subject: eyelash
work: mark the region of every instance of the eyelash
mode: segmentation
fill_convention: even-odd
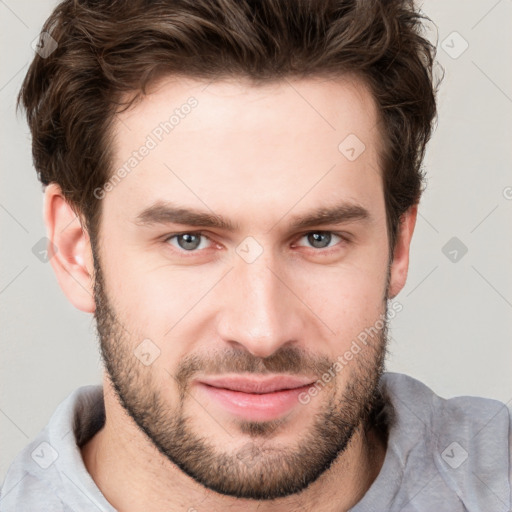
[[[316,231],[309,231],[300,235],[299,240],[311,234],[330,234],[342,239],[336,244],[323,248],[308,247],[318,253],[329,253],[339,245],[341,244],[346,245],[351,241],[347,235],[331,231],[325,231],[320,230]],[[170,240],[185,234],[201,236],[207,239],[211,242],[214,243],[207,234],[201,231],[181,231],[183,232],[174,233],[167,235],[163,241],[165,244],[169,244]],[[188,251],[179,247],[172,246],[173,248],[180,253],[185,254],[189,253],[191,256],[207,249],[196,249]]]

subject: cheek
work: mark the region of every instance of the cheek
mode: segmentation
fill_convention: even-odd
[[[113,235],[108,241],[104,270],[108,293],[122,322],[135,339],[152,339],[164,349],[164,345],[171,345],[176,356],[183,350],[191,350],[196,340],[201,340],[201,334],[212,328],[212,321],[224,303],[219,296],[220,290],[229,294],[229,288],[225,289],[226,281],[220,282],[228,267],[222,263],[186,267],[173,265],[153,252],[123,243]],[[337,353],[365,328],[373,324],[382,312],[387,270],[386,243],[384,239],[379,243],[367,243],[348,254],[346,258],[333,265],[313,264],[300,259],[292,261],[281,261],[277,266],[281,271],[283,279],[300,299],[295,307],[307,316],[303,340],[323,338],[324,347],[316,346],[317,351],[331,350],[335,345]],[[334,334],[322,327],[321,322],[326,324]],[[286,289],[282,293],[289,294]],[[186,339],[187,343],[179,342]]]
[[[312,312],[326,324],[334,333],[330,338],[331,345],[339,345],[338,351],[340,350],[367,327],[372,326],[384,311],[385,307],[384,298],[385,292],[387,267],[384,261],[375,260],[372,265],[342,265],[336,268],[311,269],[306,273],[295,272],[297,289],[297,293],[304,298],[304,302],[311,308]]]
[[[109,297],[115,305],[115,309],[127,328],[134,336],[153,339],[158,345],[163,345],[163,341],[172,339],[180,331],[194,329],[199,325],[201,312],[208,303],[208,292],[221,275],[221,270],[213,267],[194,268],[174,267],[160,260],[157,264],[154,259],[148,259],[139,253],[138,257],[125,257],[116,265],[111,265],[108,277],[108,287]],[[193,325],[189,324],[193,318]]]

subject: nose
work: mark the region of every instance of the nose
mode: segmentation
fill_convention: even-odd
[[[285,344],[291,344],[298,341],[303,332],[302,321],[304,314],[304,307],[290,288],[289,277],[284,269],[271,258],[263,255],[250,264],[241,258],[236,258],[235,266],[224,281],[219,305],[217,326],[219,337],[236,348],[241,346],[252,354],[262,358],[270,356]]]

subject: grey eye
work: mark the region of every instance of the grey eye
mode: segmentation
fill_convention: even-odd
[[[186,234],[177,235],[178,244],[182,249],[187,250],[193,250],[198,248],[200,244],[201,240],[201,235],[192,234],[188,233],[184,233]]]
[[[315,233],[311,233],[307,235],[308,242],[315,248],[323,248],[328,247],[331,241],[332,237],[331,233],[327,232],[317,232]]]
[[[166,242],[171,245],[179,251],[184,252],[199,252],[212,246],[212,242],[209,237],[201,232],[187,232],[183,233],[176,233],[167,237]]]
[[[199,233],[182,233],[173,235],[167,238],[167,242],[176,247],[183,250],[190,252],[196,249],[205,247],[199,247],[202,245],[202,240],[208,240],[205,236]]]

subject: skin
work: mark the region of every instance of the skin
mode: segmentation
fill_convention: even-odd
[[[55,183],[46,188],[45,218],[50,240],[58,248],[51,261],[63,292],[78,309],[95,314],[105,363],[104,389],[106,424],[81,450],[86,468],[108,501],[119,511],[203,510],[234,511],[347,510],[360,501],[380,471],[386,452],[386,437],[364,419],[383,368],[386,339],[385,327],[306,405],[299,404],[276,422],[244,422],[207,398],[196,385],[198,377],[215,374],[291,374],[318,377],[349,349],[354,339],[386,313],[386,300],[395,297],[405,284],[417,209],[414,205],[403,216],[391,264],[379,156],[382,146],[376,107],[369,91],[354,77],[333,80],[305,79],[258,86],[234,80],[209,83],[183,78],[161,80],[139,104],[117,116],[113,127],[114,169],[119,168],[163,120],[193,95],[198,105],[123,179],[102,198],[102,219],[96,247]],[[138,224],[137,215],[156,202],[165,200],[184,208],[221,216],[237,225],[236,230],[171,223]],[[358,205],[368,212],[367,218],[317,224],[296,230],[292,221],[319,208],[342,204]],[[337,149],[348,134],[355,134],[366,146],[362,154],[352,162]],[[182,249],[173,233],[204,233],[196,252]],[[133,353],[144,339],[159,356],[146,367]],[[314,246],[308,233],[333,233],[327,248]],[[255,261],[244,260],[239,248],[248,249]]]

